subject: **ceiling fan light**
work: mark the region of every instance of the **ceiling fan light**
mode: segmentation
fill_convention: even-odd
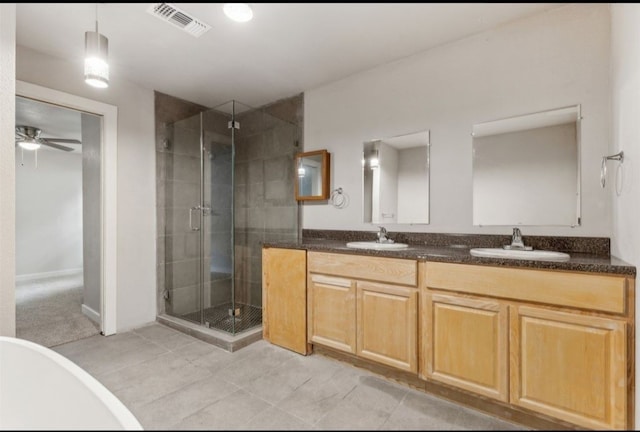
[[[26,150],[36,150],[40,148],[41,144],[32,139],[28,139],[20,142],[18,144],[20,147]]]
[[[237,22],[246,22],[251,20],[253,16],[252,10],[249,4],[243,3],[225,3],[223,7],[224,13],[231,19]]]
[[[85,52],[84,75],[86,83],[98,88],[106,88],[109,84],[109,66],[107,62],[108,50],[108,39],[103,35],[97,32],[86,31],[85,34]]]

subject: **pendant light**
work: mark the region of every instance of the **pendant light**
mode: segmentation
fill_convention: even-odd
[[[108,53],[108,39],[98,31],[98,4],[96,4],[96,11],[95,32],[91,31],[85,32],[85,55],[84,72],[85,82],[90,85],[99,88],[106,88],[109,84],[109,66],[107,61]]]

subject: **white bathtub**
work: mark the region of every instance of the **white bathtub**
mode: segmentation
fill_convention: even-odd
[[[142,430],[140,423],[126,407],[103,385],[78,366],[53,350],[23,339],[0,337],[0,429],[73,429],[78,430],[113,429]]]

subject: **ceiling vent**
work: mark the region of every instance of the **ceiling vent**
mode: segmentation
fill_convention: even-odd
[[[209,30],[211,26],[197,19],[173,5],[168,3],[153,3],[147,10],[147,12],[156,17],[171,24],[196,37],[200,36]]]

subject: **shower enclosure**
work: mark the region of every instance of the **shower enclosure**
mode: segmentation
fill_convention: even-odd
[[[293,182],[294,157],[298,150],[298,129],[296,125],[267,114],[264,109],[254,109],[233,100],[189,118],[168,125],[160,169],[164,188],[164,283],[165,314],[235,335],[262,324],[262,274],[261,261],[262,241],[298,238],[298,207],[294,199]]]

